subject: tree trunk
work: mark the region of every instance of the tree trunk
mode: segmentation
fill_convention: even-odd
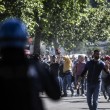
[[[56,56],[58,53],[59,47],[59,43],[56,37],[55,39],[54,37],[53,41],[55,52]]]
[[[40,48],[41,36],[41,32],[40,28],[37,28],[36,31],[35,35],[34,48],[34,54],[39,54],[40,56]]]

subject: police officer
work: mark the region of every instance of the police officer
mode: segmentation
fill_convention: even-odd
[[[20,20],[16,18],[10,18],[8,19],[7,19],[0,24],[0,44],[1,52],[0,50],[1,55],[0,64],[0,103],[1,101],[0,109],[5,110],[9,109],[12,110],[44,110],[44,109],[43,105],[39,96],[39,85],[42,86],[42,87],[50,98],[54,100],[58,100],[60,97],[60,90],[58,85],[55,79],[54,78],[45,67],[44,68],[41,64],[37,63],[35,68],[34,62],[31,63],[27,57],[26,56],[24,50],[27,39],[28,34],[27,31],[25,24]]]

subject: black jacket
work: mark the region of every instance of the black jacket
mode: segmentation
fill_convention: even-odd
[[[0,108],[2,110],[8,110],[6,109],[15,110],[44,110],[44,109],[43,105],[39,96],[39,85],[42,86],[46,93],[50,98],[54,100],[58,100],[60,97],[60,91],[59,87],[54,78],[45,67],[42,63],[38,62],[32,62],[30,61],[26,58],[22,58],[22,60],[14,60],[9,57],[9,60],[7,59],[2,58],[0,61],[0,103],[1,101]],[[29,69],[29,68],[33,69],[30,67],[35,67],[34,71]],[[32,73],[29,71],[33,71]]]
[[[106,71],[104,62],[100,60],[98,61],[92,60],[87,62],[84,70],[81,75],[83,77],[87,72],[87,82],[90,83],[96,84],[97,83],[101,81],[101,71],[104,70],[108,75],[108,72]]]

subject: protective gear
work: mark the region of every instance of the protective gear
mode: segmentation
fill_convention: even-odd
[[[0,101],[2,102],[0,108],[0,110],[3,108],[3,110],[11,109],[12,110],[44,110],[44,108],[42,102],[42,101],[39,95],[40,91],[44,90],[45,92],[51,99],[56,100],[60,99],[60,89],[58,84],[54,76],[50,73],[49,68],[47,65],[45,65],[37,59],[37,55],[29,59],[27,57],[24,53],[24,49],[27,35],[27,32],[24,24],[20,21],[16,19],[9,19],[5,21],[4,21],[1,26],[0,29],[0,47],[3,47],[1,48],[0,71],[0,88],[1,86],[0,93]]]
[[[10,18],[1,23],[0,28],[0,47],[24,47],[27,39],[27,34],[28,36],[27,31],[25,24],[23,22],[16,18]]]

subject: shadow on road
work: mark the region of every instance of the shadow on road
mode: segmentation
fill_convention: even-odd
[[[75,103],[86,103],[86,101],[84,100],[73,101],[67,100],[69,101],[65,100],[61,100],[64,102]]]
[[[110,108],[98,108],[98,110],[110,110]],[[86,110],[87,109],[88,110],[88,108],[80,108]]]
[[[99,103],[110,103],[110,102],[104,101],[99,101]]]

